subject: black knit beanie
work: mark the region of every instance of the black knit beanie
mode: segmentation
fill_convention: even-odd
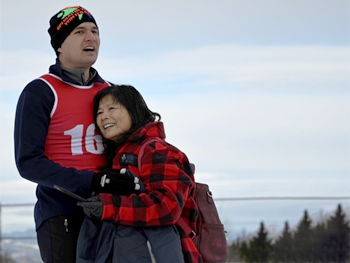
[[[48,29],[51,39],[51,44],[57,55],[58,53],[58,49],[70,33],[80,24],[84,22],[93,22],[97,26],[96,22],[91,13],[87,10],[80,6],[70,6],[72,7],[67,7],[63,9],[53,16],[50,20],[50,28]]]

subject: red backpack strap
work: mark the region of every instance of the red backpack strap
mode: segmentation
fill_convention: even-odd
[[[141,172],[142,158],[144,154],[145,148],[150,144],[157,141],[161,141],[162,140],[156,137],[152,138],[151,138],[145,141],[142,145],[139,152],[138,157],[138,167],[140,174]]]

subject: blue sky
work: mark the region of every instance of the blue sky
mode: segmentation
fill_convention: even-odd
[[[16,1],[16,5],[3,0],[0,5],[0,101],[3,126],[1,130],[0,203],[20,203],[35,202],[35,185],[22,179],[17,173],[13,156],[13,121],[18,96],[26,84],[47,71],[49,66],[54,63],[55,55],[49,43],[48,21],[52,15],[64,7],[81,4],[93,14],[100,28],[101,44],[99,59],[94,66],[105,79],[118,84],[132,84],[143,94],[151,109],[161,113],[169,142],[183,150],[196,165],[196,180],[208,183],[216,198],[270,196],[349,196],[350,189],[349,146],[350,109],[349,96],[350,51],[349,46],[349,0],[279,1],[275,0],[163,1],[98,1],[86,0],[82,3],[68,1],[52,2],[43,1]],[[221,202],[217,204],[223,219],[233,236],[245,228],[248,232],[258,229],[260,221],[264,220],[266,224],[283,224],[287,219],[292,225],[301,218],[305,209],[311,213],[332,212],[340,201],[345,208],[350,206],[349,200],[328,201],[295,201]],[[25,214],[19,222],[15,217],[19,211],[3,209],[3,229],[17,229],[33,225],[30,208],[20,211]]]

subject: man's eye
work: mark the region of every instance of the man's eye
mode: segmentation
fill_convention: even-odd
[[[99,115],[103,113],[100,111],[96,113],[98,114],[96,115]]]

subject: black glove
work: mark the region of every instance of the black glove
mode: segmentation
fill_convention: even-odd
[[[96,194],[103,193],[110,193],[116,195],[129,195],[137,192],[140,188],[140,181],[138,177],[134,177],[130,172],[124,168],[120,170],[106,169],[101,172],[94,175],[92,182],[92,189]]]
[[[79,201],[77,204],[77,205],[82,207],[85,214],[91,218],[96,219],[101,219],[103,212],[103,208],[104,204],[101,197],[97,195],[90,198],[85,201]]]

